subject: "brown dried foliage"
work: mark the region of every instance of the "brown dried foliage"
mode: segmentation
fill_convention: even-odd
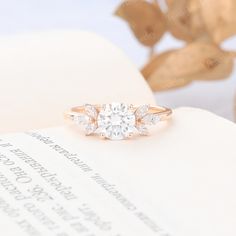
[[[236,0],[166,0],[168,11],[165,13],[161,10],[156,1],[151,2],[142,0],[126,0],[116,9],[116,14],[127,21],[139,42],[146,46],[153,47],[161,38],[166,31],[170,31],[173,36],[186,42],[186,46],[180,49],[171,50],[158,55],[154,55],[150,61],[143,67],[142,72],[153,90],[157,91],[184,86],[195,80],[215,80],[227,78],[231,73],[233,69],[233,63],[236,53],[224,51],[220,47],[220,43],[226,39],[236,34]]]
[[[154,57],[142,70],[143,75],[154,90],[164,90],[179,87],[187,84],[195,80],[214,80],[221,79],[225,78],[231,74],[233,67],[233,58],[231,54],[222,50],[216,45],[211,44],[203,42],[194,42],[189,44],[185,47],[181,49],[169,51]]]
[[[119,7],[116,11],[115,14],[120,17],[127,21],[130,27],[138,40],[143,44],[147,46],[152,46],[156,44],[160,39],[166,30],[166,24],[164,15],[157,4],[144,1],[130,0],[132,1],[124,1]]]

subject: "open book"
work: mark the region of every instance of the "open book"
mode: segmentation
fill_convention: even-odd
[[[191,109],[179,109],[174,112],[173,123],[158,126],[150,137],[142,137],[132,140],[118,142],[106,141],[91,137],[86,137],[65,127],[11,134],[0,136],[0,209],[1,235],[7,236],[18,235],[44,235],[67,236],[76,235],[127,236],[131,235],[140,236],[146,235],[172,236],[219,236],[224,235],[231,236],[235,235],[236,215],[236,192],[235,188],[236,158],[235,150],[236,128],[233,124],[207,112]],[[194,126],[192,121],[197,118],[199,126]]]
[[[106,145],[101,142],[92,144],[86,143],[85,139],[81,140],[74,137],[64,128],[56,128],[47,130],[14,134],[2,136],[0,142],[0,209],[1,235],[55,235],[59,236],[74,235],[107,235],[111,236],[126,235],[169,235],[157,220],[162,214],[152,203],[154,196],[150,196],[150,201],[144,196],[142,184],[138,187],[139,180],[134,180],[134,174],[143,166],[135,167],[135,153],[127,149],[127,145],[123,143],[125,150],[118,151],[112,143],[115,153],[105,149]],[[155,183],[150,180],[149,186],[153,186],[154,195],[156,191]],[[140,169],[140,175],[146,170]]]
[[[19,37],[15,40],[2,40],[0,62],[4,60],[5,66],[0,72],[0,79],[4,78],[4,88],[0,94],[10,101],[15,100],[9,107],[1,98],[1,132],[23,130],[23,132],[5,134],[0,134],[0,235],[7,236],[140,236],[236,236],[236,153],[235,149],[236,127],[233,123],[205,111],[189,108],[175,109],[171,122],[162,122],[152,130],[150,136],[119,142],[101,140],[94,137],[86,137],[81,133],[62,125],[62,111],[67,108],[85,103],[102,103],[116,101],[138,104],[155,103],[151,92],[136,69],[117,48],[111,45],[106,41],[86,33],[68,33],[39,34]],[[49,127],[53,125],[59,127],[24,132],[34,127]],[[14,48],[14,56],[7,57],[11,52],[10,48]],[[24,50],[24,60],[20,60],[22,53]]]

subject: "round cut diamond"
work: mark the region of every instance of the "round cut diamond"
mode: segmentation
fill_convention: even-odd
[[[99,112],[97,121],[99,133],[107,138],[114,140],[120,140],[130,136],[134,131],[135,130],[135,126],[136,120],[134,112],[130,109],[129,105],[128,105],[121,103],[111,103],[113,104],[108,104],[104,105],[100,112]]]

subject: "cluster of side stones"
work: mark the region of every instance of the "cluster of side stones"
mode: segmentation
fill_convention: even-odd
[[[73,119],[76,124],[85,126],[85,131],[87,135],[91,134],[96,133],[106,138],[113,140],[120,140],[128,138],[138,131],[139,134],[143,135],[147,135],[148,133],[147,125],[154,125],[161,120],[160,119],[159,115],[154,113],[150,113],[149,110],[150,109],[149,105],[143,105],[135,109],[130,105],[122,103],[112,103],[103,105],[101,109],[96,109],[96,107],[90,104],[85,104],[85,112],[74,115]]]
[[[136,127],[139,133],[139,134],[143,135],[147,135],[148,134],[148,130],[147,125],[153,125],[158,124],[156,123],[160,121],[160,116],[157,114],[152,113],[148,113],[149,111],[150,106],[146,104],[137,108],[136,112],[135,110],[136,122]]]

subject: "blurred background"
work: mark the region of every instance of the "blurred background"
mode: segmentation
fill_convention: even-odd
[[[156,44],[151,47],[145,45],[139,42],[132,32],[132,25],[130,25],[123,19],[127,16],[118,17],[115,13],[122,3],[122,0],[98,0],[100,1],[88,0],[84,1],[80,0],[12,0],[4,1],[0,0],[0,36],[13,35],[33,31],[38,31],[66,29],[77,29],[95,32],[105,37],[122,49],[135,64],[141,69],[150,59],[150,52],[157,51],[159,54],[168,50],[176,49],[185,47],[186,42],[175,37],[167,30],[158,41]],[[171,107],[188,106],[203,108],[211,111],[230,120],[235,121],[236,111],[236,71],[234,68],[233,72],[224,79],[201,81],[195,80],[187,85],[169,89],[157,89],[153,88],[158,103]],[[220,43],[222,50],[236,51],[236,37],[232,35],[221,42]],[[166,0],[156,0],[156,4],[165,12],[167,8]],[[169,0],[170,4],[175,1],[184,2],[181,0]]]

